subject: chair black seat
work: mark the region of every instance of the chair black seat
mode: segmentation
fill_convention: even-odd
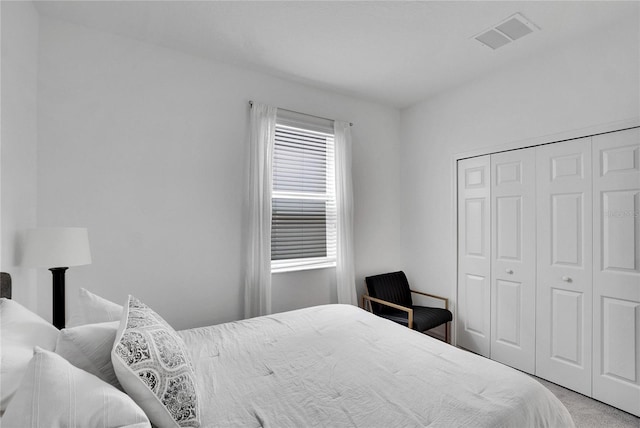
[[[393,272],[370,276],[365,278],[365,284],[370,297],[378,299],[407,308],[413,308],[413,320],[412,329],[423,332],[452,321],[452,313],[446,308],[417,306],[413,305],[412,294],[407,278],[403,271]],[[408,327],[408,313],[390,306],[375,302],[371,302],[371,311],[377,315]],[[445,327],[445,341],[448,341],[448,329]],[[433,297],[440,297],[429,295]]]
[[[447,309],[419,306],[411,306],[414,312],[413,315],[413,329],[422,332],[436,327],[447,322],[452,321],[452,313]],[[406,326],[408,325],[408,317],[406,312],[398,310],[394,310],[390,313],[380,313],[378,315],[384,318]]]

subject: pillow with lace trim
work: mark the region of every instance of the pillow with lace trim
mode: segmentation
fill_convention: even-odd
[[[123,388],[146,413],[153,425],[160,427],[191,427],[196,428],[200,426],[200,416],[195,373],[188,353],[182,340],[171,326],[155,312],[133,296],[129,296],[123,314],[111,354],[112,363],[117,377]]]

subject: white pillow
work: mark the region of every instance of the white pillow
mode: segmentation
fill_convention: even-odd
[[[133,296],[129,296],[118,331],[112,353],[112,361],[115,372],[123,388],[145,412],[153,424],[159,427],[200,427],[200,416],[195,375],[189,355],[182,340],[173,329],[156,313]]]
[[[0,348],[1,352],[0,361],[0,414],[5,411],[10,400],[19,386],[25,371],[33,355],[33,346],[39,346],[44,349],[54,351],[59,331],[54,326],[37,315],[13,300],[2,298],[0,302]]]
[[[83,288],[80,288],[76,307],[66,324],[67,327],[75,327],[80,325],[107,322],[120,320],[123,310],[122,306],[94,294]]]
[[[75,367],[58,355],[37,347],[20,386],[2,419],[2,428],[15,428],[45,426],[49,428],[65,427],[112,427],[133,426],[137,428],[150,427],[149,419],[130,397],[94,376]]]
[[[119,325],[119,321],[103,323],[88,324],[71,328],[67,328],[60,331],[55,350],[58,354],[75,366],[92,374],[117,388],[122,389],[115,374],[111,360],[111,352]]]

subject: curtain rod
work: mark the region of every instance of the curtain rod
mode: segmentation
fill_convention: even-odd
[[[277,107],[280,111],[281,110],[293,113],[300,114],[317,118],[330,121],[335,121],[335,119],[331,119],[320,116],[314,115],[309,114],[296,111],[283,108]],[[250,108],[254,107],[253,106],[253,101],[251,100],[250,99],[249,104]],[[349,122],[349,126],[353,126],[353,122]]]

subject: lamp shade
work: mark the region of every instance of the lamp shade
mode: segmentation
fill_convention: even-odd
[[[22,266],[47,268],[64,267],[86,265],[91,263],[91,257],[88,238],[88,233],[86,228],[40,228],[28,230],[25,237]]]

